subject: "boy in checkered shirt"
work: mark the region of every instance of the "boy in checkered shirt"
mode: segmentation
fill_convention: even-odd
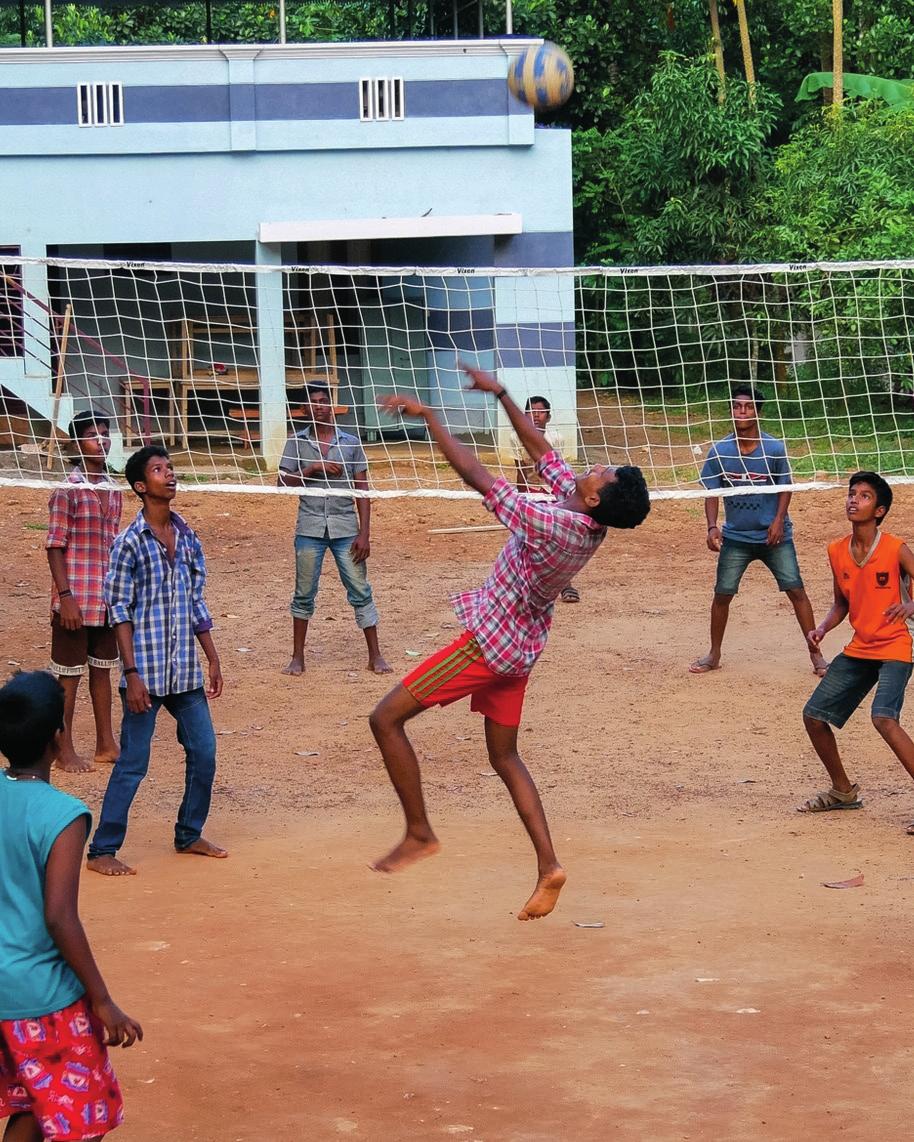
[[[178,489],[173,464],[165,447],[153,444],[140,449],[127,462],[124,476],[143,505],[136,518],[115,540],[105,583],[105,595],[122,662],[121,700],[123,709],[120,752],[108,781],[97,828],[88,849],[87,868],[108,876],[131,875],[136,871],[116,856],[126,837],[130,806],[148,770],[158,712],[164,707],[176,722],[178,739],[185,752],[185,790],[174,829],[174,846],[178,853],[225,859],[227,851],[201,835],[209,812],[216,769],[216,740],[208,703],[222,695],[223,683],[220,662],[212,636],[213,622],[204,599],[206,572],[203,548],[198,536],[172,507]],[[197,651],[198,643],[208,662],[208,682],[206,686]]]
[[[517,916],[521,921],[543,917],[553,910],[566,877],[554,851],[542,803],[536,786],[517,752],[517,735],[528,676],[547,641],[555,599],[592,557],[605,538],[608,527],[634,528],[644,521],[650,507],[646,483],[639,468],[596,466],[577,477],[493,375],[467,367],[472,389],[495,395],[556,502],[542,504],[520,494],[505,478],[492,476],[472,451],[449,434],[433,411],[414,398],[392,394],[379,402],[388,412],[423,418],[446,459],[465,482],[483,495],[483,504],[512,533],[482,588],[455,596],[451,601],[465,631],[456,641],[418,666],[378,704],[370,717],[371,728],[404,811],[406,827],[404,839],[371,867],[380,872],[395,872],[438,851],[440,847],[426,814],[418,762],[405,731],[406,722],[433,705],[445,705],[471,695],[471,709],[483,714],[490,763],[506,785],[534,847],[538,866],[537,887]]]
[[[110,483],[105,466],[110,447],[109,420],[104,414],[88,411],[74,417],[69,434],[77,455],[66,486],[54,490],[49,501],[49,524],[46,548],[52,578],[51,653],[50,671],[59,679],[65,695],[64,736],[56,766],[67,772],[90,772],[94,767],[77,753],[73,740],[73,722],[78,686],[87,669],[96,730],[95,763],[114,763],[118,750],[112,729],[110,671],[119,664],[115,637],[107,615],[103,587],[111,547],[119,529],[123,494]]]

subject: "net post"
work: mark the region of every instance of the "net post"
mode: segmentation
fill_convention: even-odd
[[[287,438],[287,402],[284,339],[284,276],[280,273],[255,273],[256,311],[256,336],[259,390],[261,453],[269,469],[277,466]],[[258,241],[256,245],[255,260],[258,265],[282,265],[281,247],[266,245]]]

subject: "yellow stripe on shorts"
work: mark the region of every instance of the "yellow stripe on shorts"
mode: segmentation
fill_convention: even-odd
[[[477,642],[473,639],[455,650],[446,658],[431,668],[411,684],[410,691],[417,700],[428,698],[438,688],[455,677],[469,666],[482,657],[482,652]]]

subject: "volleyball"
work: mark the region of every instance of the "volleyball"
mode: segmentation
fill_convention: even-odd
[[[571,95],[574,85],[574,74],[572,62],[563,49],[553,43],[546,41],[539,46],[525,49],[511,64],[508,74],[508,84],[511,91],[519,100],[537,110],[551,110],[562,106]]]

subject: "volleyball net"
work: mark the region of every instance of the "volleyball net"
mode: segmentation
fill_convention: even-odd
[[[314,385],[328,390],[338,428],[359,438],[365,450],[372,496],[471,496],[430,442],[423,420],[384,417],[377,399],[395,390],[419,397],[490,466],[513,479],[519,452],[504,413],[489,396],[467,391],[462,363],[494,370],[519,405],[537,396],[550,404],[550,424],[572,464],[629,463],[642,467],[655,498],[701,496],[699,469],[711,443],[732,433],[731,389],[747,383],[763,394],[762,427],[787,443],[795,488],[834,486],[860,467],[874,469],[898,483],[914,478],[914,261],[833,264],[537,269],[250,265],[22,259],[0,254],[0,482],[31,485],[59,482],[69,452],[68,429],[75,413],[95,409],[110,419],[114,468],[143,443],[163,442],[171,449],[180,477],[203,490],[276,492],[277,466],[286,438],[312,429],[307,392]]]

